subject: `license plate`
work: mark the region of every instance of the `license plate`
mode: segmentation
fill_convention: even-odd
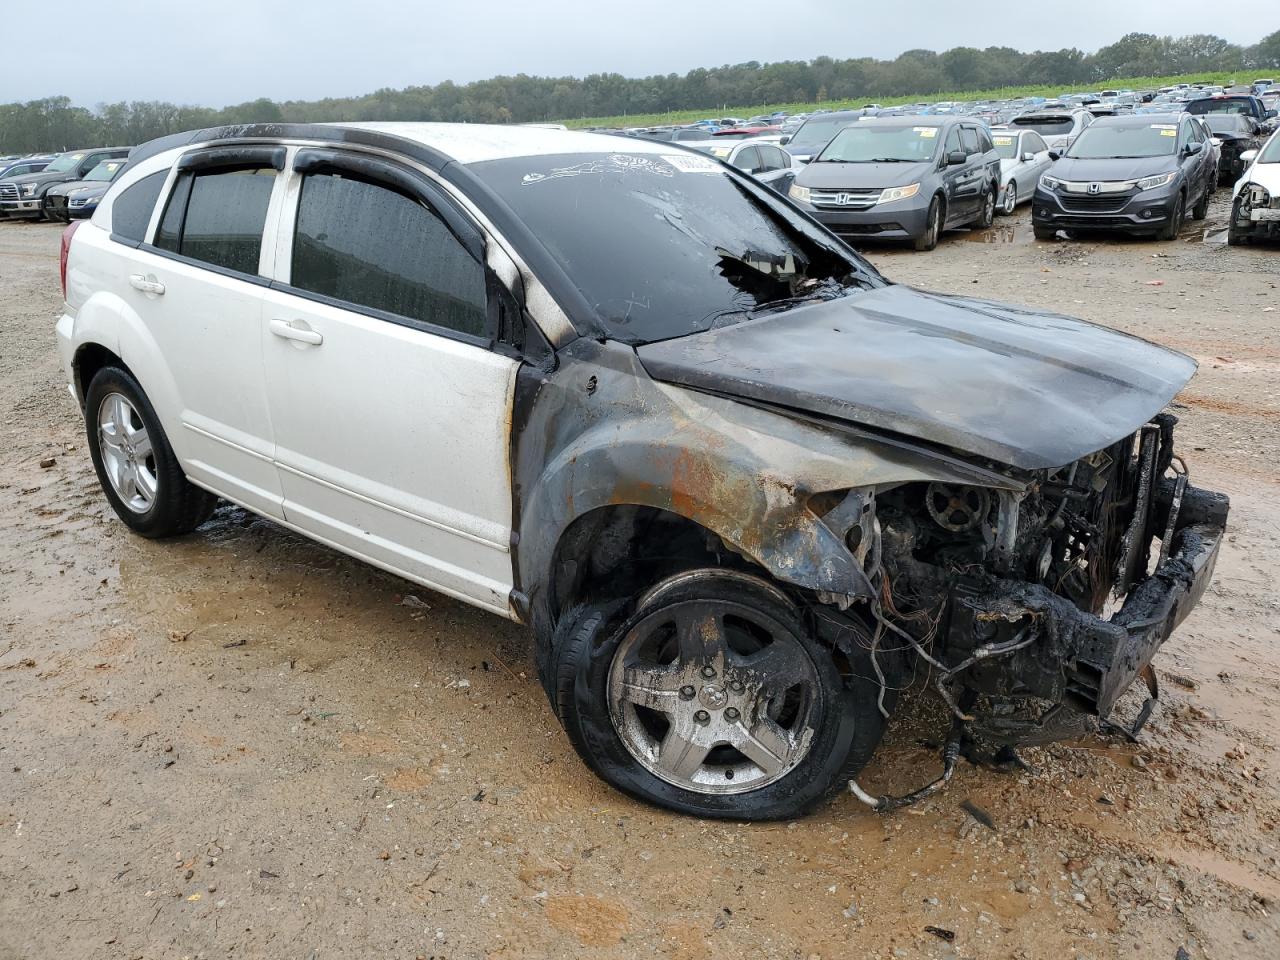
[[[1255,210],[1251,211],[1251,220],[1256,221],[1280,221],[1280,209],[1263,209],[1261,210]]]

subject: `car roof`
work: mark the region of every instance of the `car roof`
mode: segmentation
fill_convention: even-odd
[[[952,123],[967,121],[975,124],[980,122],[972,118],[949,116],[928,115],[930,116],[903,116],[864,118],[859,121],[859,125],[884,126],[906,126],[939,127]]]
[[[1098,117],[1094,122],[1093,126],[1120,127],[1132,126],[1137,127],[1163,123],[1178,123],[1185,114],[1179,113],[1154,113],[1137,115],[1131,114]]]

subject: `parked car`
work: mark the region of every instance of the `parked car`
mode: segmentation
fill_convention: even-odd
[[[1244,172],[1247,162],[1242,159],[1242,154],[1260,149],[1264,141],[1261,126],[1245,115],[1230,113],[1207,114],[1201,118],[1218,144],[1220,152],[1218,164],[1219,183],[1223,185],[1234,184]]]
[[[1063,153],[1074,139],[1095,120],[1093,116],[1087,109],[1064,109],[1050,110],[1040,107],[1034,111],[1014,118],[1009,125],[1014,128],[1031,130],[1041,135],[1052,152]]]
[[[1248,165],[1233,190],[1232,210],[1228,226],[1228,243],[1233,246],[1247,244],[1254,239],[1280,239],[1280,131],[1273,133],[1261,150],[1244,152],[1240,159]]]
[[[53,155],[18,158],[12,158],[7,162],[0,165],[0,180],[22,175],[23,174],[43,171],[53,159]]]
[[[1186,112],[1196,115],[1205,116],[1214,114],[1229,113],[1240,114],[1248,117],[1261,126],[1269,133],[1274,127],[1273,121],[1276,117],[1276,111],[1268,109],[1258,96],[1242,96],[1223,95],[1191,100],[1183,108]]]
[[[991,135],[996,151],[1000,157],[1000,176],[997,211],[1006,215],[1012,214],[1019,203],[1031,199],[1041,176],[1053,163],[1048,146],[1040,135],[1032,130],[1021,130],[1010,128],[992,128]]]
[[[735,143],[710,142],[693,144],[694,149],[708,153],[767,184],[779,193],[787,194],[799,170],[803,168],[786,150],[776,144],[764,142],[757,138]]]
[[[1037,239],[1052,239],[1058,230],[1115,230],[1130,234],[1155,234],[1165,240],[1175,239],[1189,209],[1194,220],[1204,219],[1217,181],[1217,161],[1203,126],[1186,114],[1112,117],[1099,119],[1076,139],[1063,157],[1040,179],[1033,201],[1033,228]]]
[[[82,180],[70,181],[52,186],[45,192],[43,212],[46,219],[68,223],[75,215],[82,217],[91,215],[110,182],[124,170],[128,160],[122,158],[102,160]]]
[[[875,749],[916,658],[936,663],[935,682],[957,707],[947,763],[968,734],[1005,743],[1077,735],[1104,718],[1207,588],[1224,530],[1227,499],[1164,476],[1174,455],[1174,418],[1160,412],[1195,372],[1193,359],[1125,334],[1059,315],[898,286],[775,193],[725,165],[663,144],[517,127],[390,124],[232,126],[169,137],[140,148],[90,220],[68,226],[61,249],[65,307],[55,333],[105,497],[127,527],[152,539],[196,530],[222,496],[299,533],[462,601],[533,627],[539,674],[575,749],[602,778],[630,795],[692,815],[737,820],[791,818],[847,786]]]
[[[684,128],[642,131],[638,135],[643,138],[661,142],[700,142],[712,140],[712,134],[702,127],[688,127]]]
[[[13,219],[38,219],[44,216],[44,194],[56,184],[83,179],[101,160],[127,157],[130,147],[112,147],[71,151],[57,155],[42,171],[23,174],[0,181],[0,212]]]
[[[798,205],[842,238],[910,239],[917,250],[933,250],[944,230],[972,224],[983,228],[992,224],[999,189],[1000,159],[986,127],[978,122],[943,116],[900,118],[867,118],[840,131],[797,177],[789,195]]]
[[[784,137],[782,144],[799,163],[807,163],[826,146],[839,131],[863,118],[863,110],[853,110],[822,113],[809,117],[794,134]]]

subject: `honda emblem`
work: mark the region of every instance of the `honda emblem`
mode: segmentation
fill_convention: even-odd
[[[1088,190],[1089,194],[1098,194],[1101,188],[1101,184],[1096,182],[1089,184]]]

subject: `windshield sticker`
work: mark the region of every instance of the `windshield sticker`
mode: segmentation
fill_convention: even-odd
[[[1173,129],[1167,129],[1161,128],[1160,131],[1161,136],[1168,137],[1176,137],[1177,131]]]
[[[1152,124],[1150,128],[1154,129],[1170,131],[1176,131],[1177,127],[1176,125],[1164,124]]]
[[[663,155],[662,159],[683,173],[724,173],[724,167],[707,157],[688,155]]]
[[[1004,136],[997,136],[993,138],[996,146],[1008,146],[1012,145],[1014,141],[1012,137]]]
[[[670,165],[660,163],[651,158],[633,155],[615,154],[565,167],[555,167],[546,173],[534,172],[525,174],[521,182],[523,186],[551,180],[589,175],[603,175],[609,173],[629,173],[636,172],[654,174],[669,178],[674,176],[674,172]]]
[[[937,134],[937,128],[933,127],[914,127],[913,131],[919,134],[923,138],[934,138]]]

